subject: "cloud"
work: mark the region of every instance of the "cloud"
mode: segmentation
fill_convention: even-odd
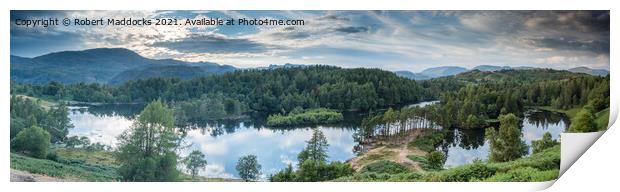
[[[516,66],[535,64],[540,67],[562,67],[572,65],[583,65],[609,68],[608,59],[595,59],[600,57],[609,58],[609,11],[49,11],[11,11],[11,17],[46,17],[50,16],[85,17],[180,18],[229,18],[234,17],[290,19],[305,19],[307,24],[300,26],[203,26],[91,27],[86,26],[57,27],[44,30],[11,26],[11,54],[26,56],[37,56],[49,52],[104,47],[119,47],[131,49],[145,56],[155,58],[172,58],[190,61],[207,61],[233,65],[239,67],[255,67],[278,63],[312,63],[336,65],[346,67],[377,67],[388,70],[407,70],[418,71],[438,65],[456,65],[468,67],[484,64]],[[579,57],[578,61],[566,61],[564,65],[541,62],[552,56]]]
[[[263,52],[270,48],[266,45],[242,38],[231,38],[220,35],[212,34],[206,34],[202,35],[198,34],[193,34],[188,37],[180,39],[168,41],[156,42],[151,46],[162,47],[183,52],[208,53],[227,53],[250,52],[250,53]]]
[[[597,39],[590,39],[586,40],[566,38],[562,37],[539,37],[537,38],[528,38],[525,42],[532,46],[544,49],[558,50],[582,51],[591,52],[599,54],[609,54],[610,50],[609,46],[609,42],[604,42]]]
[[[346,27],[338,28],[335,30],[339,32],[350,33],[354,33],[367,32],[369,30],[368,27],[365,27],[361,26],[357,27],[349,26],[351,27]]]

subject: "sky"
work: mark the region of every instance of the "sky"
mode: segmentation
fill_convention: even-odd
[[[11,11],[10,47],[11,55],[34,57],[53,52],[107,47],[112,48],[128,48],[147,58],[164,59],[170,58],[188,61],[205,61],[231,65],[241,68],[262,67],[272,64],[324,64],[352,68],[356,67],[377,68],[394,71],[399,70],[420,71],[427,68],[442,66],[458,66],[470,68],[480,65],[523,66],[562,69],[585,66],[590,68],[609,69],[610,47],[610,11],[605,11]],[[126,18],[140,19],[175,18],[180,20],[208,18],[233,19],[245,18],[250,19],[304,19],[304,25],[286,26],[77,26],[24,27],[16,25],[16,19],[59,18],[121,19]]]

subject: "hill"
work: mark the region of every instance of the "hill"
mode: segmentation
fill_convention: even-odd
[[[399,76],[411,79],[418,80],[422,80],[431,79],[431,77],[424,75],[420,73],[415,73],[408,71],[395,71],[394,73]]]
[[[21,57],[17,56],[11,56],[10,67],[11,77],[11,81],[22,83],[43,84],[53,81],[69,84],[81,82],[88,83],[107,83],[119,74],[127,70],[133,69],[146,68],[156,66],[198,66],[207,69],[207,73],[213,72],[218,74],[222,71],[231,71],[235,69],[231,66],[223,66],[215,63],[205,62],[188,62],[171,59],[152,59],[146,58],[130,50],[121,48],[98,48],[79,51],[65,51],[52,53],[32,58]]]
[[[421,74],[430,77],[434,78],[439,77],[449,76],[458,74],[469,70],[467,69],[462,67],[452,66],[441,66],[443,67],[439,67],[429,68],[419,73]]]
[[[604,69],[593,69],[586,67],[575,67],[577,68],[572,68],[567,70],[576,73],[582,73],[599,76],[605,76],[609,74],[609,71],[608,71]]]
[[[201,67],[197,66],[175,65],[169,65],[167,66],[157,66],[141,68],[131,69],[122,72],[117,75],[108,82],[111,84],[119,84],[131,80],[135,80],[152,78],[157,77],[177,77],[181,79],[191,79],[197,77],[206,76],[212,74],[219,74],[227,72],[234,71],[236,68],[228,66],[216,67]]]
[[[480,65],[475,67],[471,70],[488,71],[497,71],[511,69],[511,67],[507,66],[503,66],[485,65]]]

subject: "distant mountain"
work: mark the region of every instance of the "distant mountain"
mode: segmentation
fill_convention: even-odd
[[[415,73],[408,71],[395,71],[394,73],[399,76],[411,79],[418,80],[422,80],[431,79],[431,77],[424,75],[420,73]]]
[[[567,70],[574,73],[582,73],[599,76],[605,76],[609,74],[609,71],[604,69],[593,69],[586,67],[575,67],[577,68],[572,68]]]
[[[274,64],[270,64],[269,66],[265,67],[257,67],[257,69],[270,69],[287,68],[302,67],[306,67],[311,66],[313,65],[297,64],[286,63],[282,65]]]
[[[507,66],[503,66],[485,65],[480,65],[475,67],[471,70],[488,71],[498,71],[511,69],[511,67]]]
[[[452,66],[441,66],[443,67],[439,67],[429,68],[419,73],[421,74],[432,78],[441,77],[454,75],[464,72],[469,70],[467,69],[462,67]]]
[[[88,83],[107,83],[114,78],[118,80],[135,79],[133,76],[122,78],[116,76],[128,70],[144,70],[151,67],[172,66],[196,66],[201,68],[207,73],[220,73],[235,70],[233,66],[225,66],[214,63],[206,62],[188,62],[171,59],[151,59],[143,57],[131,50],[119,48],[98,48],[79,51],[65,51],[52,53],[32,58],[28,58],[16,56],[11,56],[10,67],[11,77],[11,81],[23,83],[42,84],[52,81],[56,81],[64,83],[77,83],[81,82]],[[178,70],[178,68],[167,68],[157,68],[147,74],[141,73],[145,76],[157,76],[156,72],[162,74],[158,76],[168,76],[168,71],[161,71],[165,69]],[[137,71],[130,72],[129,73],[134,75]]]

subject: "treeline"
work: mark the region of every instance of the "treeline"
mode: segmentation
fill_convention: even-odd
[[[339,110],[359,110],[364,111],[402,104],[417,102],[429,96],[415,81],[397,76],[391,72],[377,69],[345,69],[328,66],[314,66],[310,67],[285,68],[268,70],[251,69],[247,70],[241,70],[221,75],[208,76],[189,80],[183,80],[176,78],[154,78],[143,80],[129,81],[117,87],[97,84],[81,84],[64,85],[53,82],[46,85],[12,85],[12,92],[30,95],[38,97],[89,102],[147,102],[157,99],[168,101],[184,101],[199,98],[203,95],[221,93],[225,97],[235,99],[246,104],[250,110],[273,113],[274,112],[286,113],[298,106],[305,109],[322,107]]]
[[[222,93],[218,94],[214,94],[202,95],[201,97],[179,102],[175,102],[171,104],[174,109],[176,121],[177,125],[186,126],[194,122],[203,122],[220,119],[235,119],[242,118],[244,112],[247,112],[248,106],[235,99],[225,97]]]
[[[372,141],[376,139],[384,139],[403,136],[410,130],[421,128],[440,128],[441,126],[436,123],[428,120],[431,119],[439,119],[443,117],[435,117],[435,115],[439,114],[436,107],[432,105],[425,107],[405,107],[399,110],[395,110],[391,108],[381,114],[369,117],[362,120],[361,127],[356,133],[355,138],[358,141],[364,143]]]
[[[10,138],[12,139],[25,128],[34,127],[34,126],[39,127],[49,133],[51,142],[62,142],[66,140],[69,129],[73,127],[68,116],[68,109],[63,103],[56,106],[51,106],[47,109],[41,107],[40,100],[27,98],[22,96],[11,95],[10,102]]]
[[[403,134],[411,128],[401,126],[411,121],[420,122],[431,122],[424,128],[440,126],[444,128],[452,128],[456,127],[468,129],[483,128],[499,122],[498,116],[512,113],[520,118],[528,106],[550,106],[557,109],[567,109],[588,106],[588,114],[580,115],[585,125],[577,130],[593,130],[593,114],[609,107],[609,76],[602,77],[545,69],[537,69],[535,70],[507,70],[496,72],[490,72],[472,71],[454,76],[421,82],[421,86],[427,89],[427,93],[439,92],[439,104],[427,106],[421,109],[411,109],[391,110],[371,116],[365,119],[360,132],[360,138],[379,138],[387,136]]]

